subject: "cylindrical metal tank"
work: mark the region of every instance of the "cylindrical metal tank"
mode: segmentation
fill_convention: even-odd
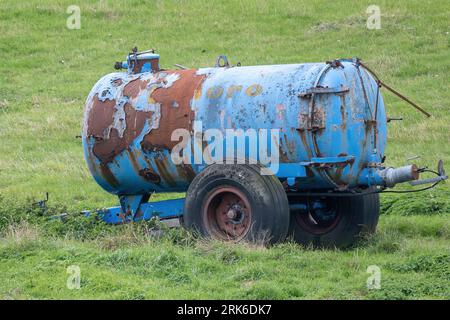
[[[186,191],[191,181],[205,165],[199,164],[174,165],[169,153],[179,141],[171,141],[172,131],[183,128],[192,132],[194,121],[201,121],[204,130],[209,129],[280,129],[279,146],[280,164],[312,162],[306,169],[306,176],[296,180],[301,189],[321,189],[352,188],[367,184],[361,174],[367,169],[383,161],[386,138],[386,116],[383,100],[376,82],[369,73],[354,60],[338,60],[325,63],[204,68],[185,70],[159,70],[158,55],[150,54],[137,61],[130,60],[122,66],[128,68],[128,72],[118,72],[109,74],[100,79],[89,94],[86,102],[83,131],[83,144],[85,157],[90,170],[96,181],[107,191],[119,195],[146,194],[153,192]],[[348,162],[329,165],[326,160],[338,159],[347,158]],[[325,159],[319,163],[313,163],[311,159]]]

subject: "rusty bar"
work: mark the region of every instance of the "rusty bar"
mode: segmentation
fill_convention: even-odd
[[[419,106],[403,95],[397,91],[387,85],[379,80],[380,85],[381,85],[388,90],[396,95],[402,99],[407,102],[415,108],[424,114],[428,117],[431,117],[431,114],[426,111]]]

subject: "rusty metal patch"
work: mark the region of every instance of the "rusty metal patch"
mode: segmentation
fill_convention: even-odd
[[[194,117],[190,104],[196,92],[201,92],[201,85],[206,76],[196,74],[196,70],[182,70],[178,71],[163,71],[154,74],[150,73],[137,76],[123,75],[112,80],[109,86],[103,85],[88,103],[88,114],[86,124],[86,137],[96,137],[93,150],[94,155],[104,164],[111,162],[116,156],[128,148],[139,135],[144,134],[140,145],[144,151],[151,152],[166,149],[170,150],[178,141],[171,142],[171,134],[176,129],[182,128],[190,130],[192,121]],[[163,127],[159,123],[164,123]]]
[[[152,99],[161,106],[161,125],[144,136],[141,146],[145,150],[145,146],[156,146],[170,150],[179,142],[177,141],[171,141],[171,135],[174,130],[182,128],[191,131],[192,123],[194,119],[194,113],[191,109],[191,100],[194,98],[195,92],[199,90],[205,78],[205,75],[197,75],[195,70],[182,70],[174,72],[167,72],[168,74],[175,73],[179,75],[179,79],[173,83],[170,87],[157,88],[151,95]],[[176,109],[173,106],[175,101],[177,105]]]

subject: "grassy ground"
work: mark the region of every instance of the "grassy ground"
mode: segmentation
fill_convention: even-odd
[[[91,178],[82,158],[81,140],[75,138],[80,132],[84,100],[92,85],[135,45],[142,49],[153,47],[160,53],[162,66],[168,69],[176,63],[189,66],[211,66],[217,55],[226,53],[234,64],[238,61],[245,65],[324,61],[339,57],[360,56],[389,84],[399,89],[434,115],[428,120],[401,101],[385,93],[389,116],[403,116],[404,121],[389,123],[388,164],[401,166],[407,157],[421,155],[420,164],[434,164],[439,157],[450,164],[450,95],[448,75],[450,71],[450,6],[447,1],[361,1],[354,3],[343,1],[123,1],[78,1],[81,11],[81,30],[66,29],[66,9],[74,1],[20,1],[5,0],[0,3],[0,53],[2,76],[0,80],[0,201],[1,208],[0,273],[0,298],[246,298],[450,298],[449,238],[450,189],[448,184],[420,194],[383,196],[383,213],[378,234],[356,249],[347,251],[312,251],[289,243],[268,249],[243,245],[235,246],[194,240],[178,230],[158,241],[145,236],[142,226],[112,228],[73,218],[73,222],[62,226],[39,217],[26,205],[34,198],[41,198],[47,190],[55,210],[70,211],[116,205],[117,200],[100,189]],[[79,264],[82,271],[82,290],[66,289],[66,267],[71,264]],[[382,270],[382,290],[366,290],[367,265],[377,264]],[[379,5],[381,10],[381,30],[366,29],[366,7],[371,4]],[[171,195],[156,195],[160,199]]]
[[[23,206],[15,208],[14,223],[2,224],[3,236],[0,245],[1,272],[0,277],[0,297],[4,299],[15,298],[89,298],[93,299],[112,298],[132,299],[177,298],[233,299],[237,298],[268,299],[306,298],[335,299],[414,299],[419,298],[450,299],[450,256],[449,252],[450,224],[448,217],[443,215],[425,216],[418,215],[407,217],[396,215],[387,215],[383,217],[378,233],[363,240],[357,247],[347,251],[327,250],[311,250],[289,242],[269,248],[246,244],[236,245],[197,239],[182,230],[166,230],[163,236],[147,232],[157,227],[152,222],[114,227],[102,225],[93,220],[72,217],[64,225],[57,220],[45,220],[41,217],[36,217],[37,212]],[[81,290],[70,290],[66,287],[67,267],[73,265],[79,266],[81,273]],[[381,290],[369,290],[366,285],[368,277],[367,268],[372,265],[378,266],[381,271]],[[9,216],[12,212],[4,212],[3,216]]]

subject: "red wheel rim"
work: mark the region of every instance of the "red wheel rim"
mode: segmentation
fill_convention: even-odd
[[[248,232],[251,226],[252,216],[252,212],[250,204],[246,195],[238,189],[230,186],[218,188],[209,193],[205,199],[202,215],[206,229],[210,235],[221,240],[238,241],[244,238]]]
[[[295,213],[295,219],[298,225],[299,225],[304,229],[313,234],[319,235],[327,233],[333,230],[337,226],[340,221],[342,217],[342,213],[339,209],[337,203],[326,199],[325,202],[325,206],[322,210],[322,216],[318,210],[314,210],[310,200],[308,200],[308,208],[307,212],[299,213]],[[326,214],[324,217],[324,211]]]

